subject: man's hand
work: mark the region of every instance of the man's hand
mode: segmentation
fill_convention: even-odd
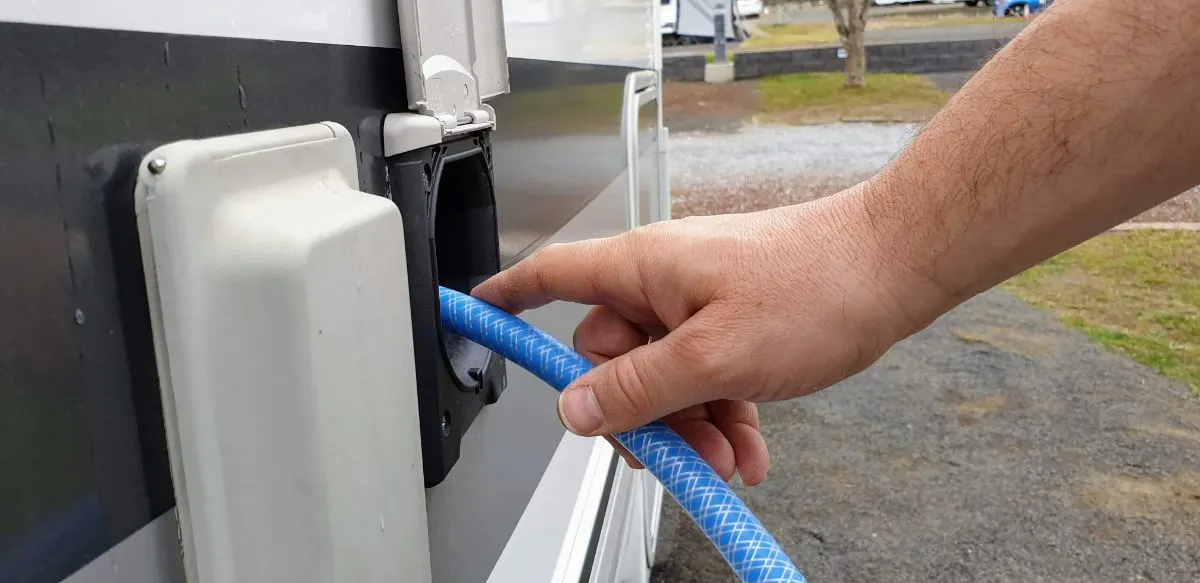
[[[864,231],[869,225],[848,194],[812,204],[742,215],[692,218],[655,224],[610,238],[550,246],[479,286],[473,295],[516,314],[557,299],[595,305],[575,332],[574,348],[599,365],[563,392],[558,407],[565,425],[573,432],[586,436],[609,435],[661,418],[678,431],[727,480],[735,470],[749,486],[764,480],[769,460],[753,403],[791,398],[818,390],[870,365],[895,342],[924,324],[905,297],[928,297],[937,291],[910,273],[899,269]]]
[[[1200,40],[1196,2],[1145,0],[1135,4],[1097,0],[1059,0],[984,66],[894,161],[868,182],[818,202],[751,214],[690,219],[657,224],[615,237],[548,248],[478,287],[476,296],[515,312],[559,299],[597,305],[577,333],[576,346],[602,364],[563,393],[559,411],[570,429],[584,435],[606,435],[665,417],[726,477],[736,469],[749,484],[762,480],[768,462],[752,403],[790,398],[819,390],[867,367],[894,344],[967,298],[1200,182]]]

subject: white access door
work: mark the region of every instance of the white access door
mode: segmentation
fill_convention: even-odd
[[[385,198],[358,191],[357,149],[348,130],[332,122],[168,144],[150,152],[141,166],[135,195],[186,574],[195,583],[327,582],[332,581],[429,583],[431,575],[423,484],[402,221],[397,207]]]

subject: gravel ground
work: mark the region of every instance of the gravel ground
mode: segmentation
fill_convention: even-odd
[[[807,201],[834,193],[871,175],[886,163],[919,126],[909,124],[842,123],[810,126],[748,126],[729,134],[691,133],[671,135],[671,178],[674,197],[673,212],[676,216],[725,212],[743,212]]]
[[[714,180],[738,184],[762,179],[791,181],[811,177],[854,177],[872,173],[888,162],[897,151],[917,130],[918,126],[910,124],[839,123],[835,124],[804,126],[750,126],[730,134],[708,134],[698,133],[673,135],[671,142],[671,187],[691,190],[712,184]]]
[[[720,111],[721,131],[694,131],[671,134],[671,179],[674,196],[673,211],[675,216],[749,211],[807,201],[834,193],[868,177],[888,162],[920,128],[919,124],[881,123],[844,123],[813,125],[753,125],[730,122],[731,111]],[[1132,222],[1200,222],[1200,187],[1196,187],[1136,218]]]
[[[1095,346],[1004,292],[992,291],[969,302],[897,347],[867,371],[814,396],[762,407],[763,431],[773,451],[773,466],[766,484],[738,491],[813,582],[1100,581],[1199,581],[1200,571],[1200,404],[1183,387]],[[717,553],[672,501],[664,506],[663,533],[654,583],[735,581]]]
[[[768,483],[740,492],[813,582],[1112,581],[1200,581],[1200,403],[1182,387],[1099,347],[1004,292],[995,289],[967,303],[900,345],[867,371],[814,396],[762,407],[763,430],[774,453]],[[676,134],[672,136],[672,178],[677,216],[760,209],[825,196],[866,177],[887,162],[918,126],[891,124],[840,124],[827,126],[749,127],[723,134]],[[735,580],[701,532],[668,500],[654,583],[708,583]],[[1194,191],[1145,215],[1156,220],[1200,220],[1200,196]]]

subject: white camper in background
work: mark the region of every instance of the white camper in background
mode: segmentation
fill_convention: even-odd
[[[727,42],[743,38],[740,29],[740,16],[737,10],[737,0],[657,0],[661,5],[659,20],[663,44],[668,46],[712,43],[715,35],[714,15],[724,13],[725,30]]]
[[[654,558],[662,490],[647,472],[628,469],[605,441],[568,435],[557,419],[553,389],[498,356],[442,331],[434,305],[438,285],[464,290],[547,244],[614,234],[670,215],[660,99],[659,0],[266,0],[259,7],[232,0],[64,0],[0,3],[0,168],[0,267],[0,378],[0,583],[556,583],[647,582]],[[585,308],[556,303],[521,316],[567,343]]]

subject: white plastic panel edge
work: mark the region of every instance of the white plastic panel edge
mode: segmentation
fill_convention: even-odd
[[[592,438],[592,446],[586,471],[578,492],[577,502],[571,516],[551,581],[555,583],[575,582],[580,580],[588,555],[591,536],[597,524],[597,518],[604,510],[601,505],[605,488],[616,452],[605,440]],[[587,439],[568,434],[568,439]]]
[[[607,583],[615,581],[627,581],[627,569],[621,568],[631,563],[639,567],[634,571],[647,571],[644,560],[645,552],[642,540],[644,526],[641,522],[642,513],[640,506],[642,499],[638,492],[641,485],[638,476],[643,470],[634,470],[622,461],[618,461],[610,497],[604,514],[590,574],[589,583]]]
[[[338,124],[327,123],[165,145],[145,158],[166,162],[159,175],[142,166],[135,194],[187,577],[194,583],[325,582],[331,581],[428,583],[430,568],[401,216],[390,201],[357,191],[356,151],[350,134]]]
[[[644,527],[643,539],[645,544],[644,549],[647,568],[653,568],[657,553],[661,519],[665,490],[653,475],[648,472],[643,472],[641,476],[641,491],[643,495]]]

